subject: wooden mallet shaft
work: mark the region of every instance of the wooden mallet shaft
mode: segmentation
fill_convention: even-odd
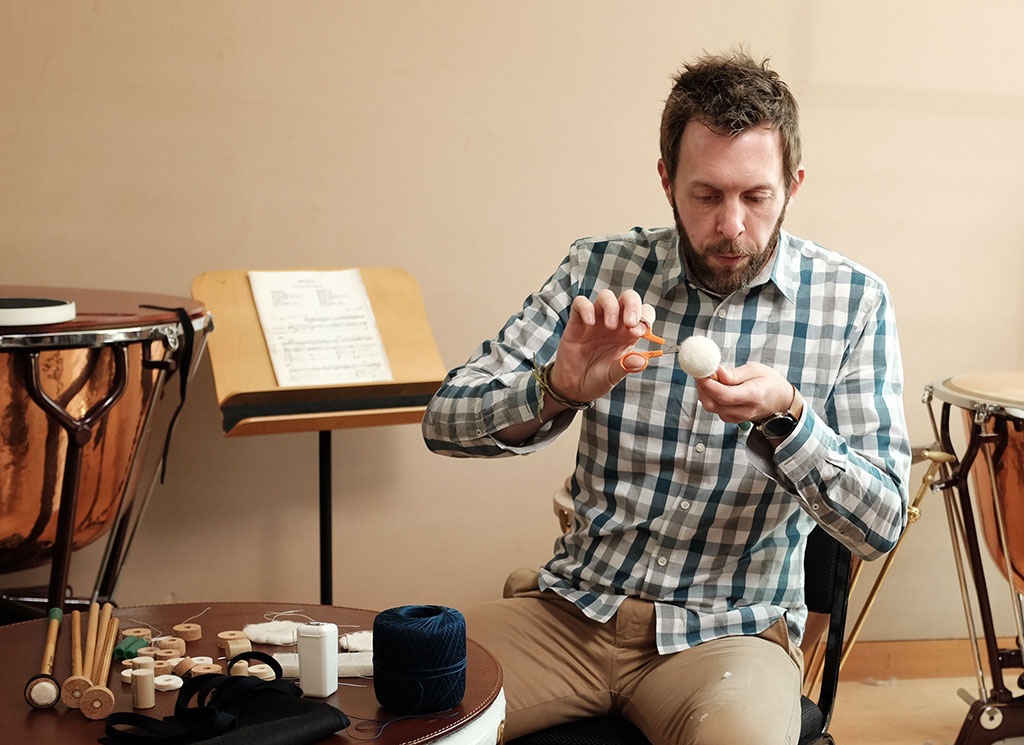
[[[100,609],[98,602],[91,602],[87,623],[87,629],[86,644],[82,672],[83,676],[92,680],[92,674],[94,663],[96,648],[98,624]]]
[[[63,614],[60,608],[52,608],[49,613],[49,620],[40,673],[30,678],[26,685],[24,694],[27,702],[35,708],[48,708],[53,706],[60,697],[60,686],[52,674],[57,639],[60,625]]]
[[[97,629],[96,648],[96,653],[99,654],[101,648],[105,645],[110,621],[113,608],[112,604],[108,602],[103,605],[101,611]],[[91,668],[86,668],[87,673],[94,685],[105,685],[104,681],[100,679],[99,675],[102,662],[102,655],[94,658]]]
[[[81,627],[81,612],[78,610],[73,610],[71,614],[72,637],[71,640],[71,655],[72,675],[81,675],[83,666],[82,652]]]

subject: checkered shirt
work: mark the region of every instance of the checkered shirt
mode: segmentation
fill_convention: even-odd
[[[466,364],[450,372],[429,406],[422,425],[427,447],[445,455],[487,457],[533,453],[567,429],[576,411],[563,411],[524,444],[512,447],[493,438],[493,432],[536,418],[540,396],[530,367],[553,359],[575,295],[593,298],[605,287],[617,294],[632,288],[657,311],[653,331],[672,345],[697,332],[717,342],[726,368],[756,361],[775,368],[800,389],[806,403],[796,430],[761,464],[747,443],[763,436],[747,427],[725,422],[699,406],[695,382],[676,365],[674,355],[654,359],[643,373],[631,374],[584,413],[571,491],[575,510],[574,528],[556,542],[554,555],[539,572],[540,585],[575,603],[588,617],[608,621],[627,595],[655,602],[659,652],[670,653],[722,636],[759,633],[784,617],[792,639],[801,640],[805,620],[803,554],[807,535],[817,522],[862,558],[873,559],[892,548],[906,523],[910,454],[902,403],[902,370],[891,298],[881,279],[844,257],[782,232],[776,255],[752,284],[723,298],[709,293],[687,278],[675,229],[635,229],[625,234],[578,240],[554,274],[493,339],[483,343]]]

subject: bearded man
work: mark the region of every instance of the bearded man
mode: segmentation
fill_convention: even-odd
[[[734,53],[700,58],[681,71],[664,108],[658,173],[676,225],[576,241],[557,270],[496,335],[449,375],[427,409],[422,430],[429,449],[451,456],[497,457],[534,452],[554,441],[582,411],[577,461],[571,480],[575,524],[556,544],[553,557],[539,570],[517,570],[508,579],[503,599],[467,610],[467,633],[498,656],[504,671],[508,738],[578,718],[618,713],[635,723],[654,744],[796,743],[800,725],[801,639],[806,618],[802,565],[806,537],[817,523],[865,560],[890,551],[905,527],[910,453],[902,404],[902,370],[891,297],[881,278],[846,258],[782,230],[786,209],[804,182],[796,102],[786,84],[765,63]],[[667,358],[650,362],[633,351],[649,331],[676,343],[696,334],[711,338],[722,350],[722,365],[712,377],[694,379]]]

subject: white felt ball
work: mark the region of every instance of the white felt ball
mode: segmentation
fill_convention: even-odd
[[[47,678],[40,678],[33,682],[29,690],[29,696],[33,706],[41,708],[48,708],[54,705],[58,699],[61,691],[55,682]]]
[[[715,374],[721,362],[721,351],[715,342],[709,338],[701,336],[691,336],[681,343],[678,353],[678,358],[681,368],[690,376],[696,378],[705,378]]]

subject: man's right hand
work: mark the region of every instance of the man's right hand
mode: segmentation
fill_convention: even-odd
[[[637,340],[650,330],[655,318],[654,306],[643,304],[637,292],[628,289],[619,298],[610,290],[601,290],[593,302],[583,296],[576,297],[572,304],[568,323],[560,341],[555,360],[548,377],[549,386],[563,399],[583,403],[603,397],[629,373],[644,369],[645,358],[641,355],[629,355]],[[520,444],[535,434],[543,422],[547,422],[567,408],[546,395],[538,418],[508,427],[494,434],[497,439],[510,444]]]
[[[584,296],[577,296],[573,302],[568,323],[560,341],[555,361],[549,375],[549,384],[562,398],[585,403],[603,397],[630,372],[643,370],[645,360],[641,355],[629,356],[629,352],[643,334],[650,330],[654,320],[654,307],[643,304],[638,293],[629,289],[617,298],[611,290],[605,289],[598,294],[593,303]],[[625,354],[626,370],[620,362]]]

